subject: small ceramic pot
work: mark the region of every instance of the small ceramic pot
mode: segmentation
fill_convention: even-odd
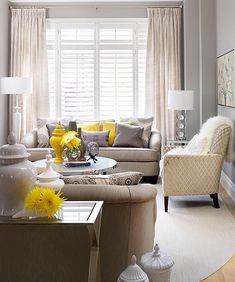
[[[46,168],[44,172],[37,176],[38,180],[35,182],[35,186],[49,187],[50,188],[56,191],[60,191],[64,186],[64,181],[61,179],[60,178],[61,175],[55,171],[54,170],[52,167],[52,163],[53,163],[52,159],[52,155],[50,154],[50,150],[48,150],[46,157]]]
[[[25,146],[21,144],[16,144],[17,139],[15,133],[11,133],[8,137],[8,145],[3,145],[0,149],[0,210],[0,216],[11,216],[22,209],[23,209],[25,199],[28,193],[33,186],[36,180],[36,169],[32,163],[26,159],[31,155],[26,152]]]

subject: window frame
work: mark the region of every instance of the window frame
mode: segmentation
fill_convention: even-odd
[[[69,116],[62,116],[62,104],[61,69],[61,28],[65,26],[69,26],[73,27],[77,25],[82,25],[83,23],[88,26],[94,26],[94,93],[94,110],[93,108],[94,115],[93,120],[100,120],[100,69],[99,65],[100,55],[100,50],[99,32],[100,26],[106,24],[110,27],[117,24],[130,27],[132,25],[134,30],[133,37],[132,41],[133,41],[132,47],[133,57],[132,55],[133,63],[133,68],[132,72],[133,76],[133,115],[136,116],[139,114],[139,101],[138,72],[139,68],[138,67],[139,62],[138,59],[138,55],[139,47],[138,49],[137,25],[140,24],[146,24],[146,36],[147,34],[147,18],[78,18],[80,19],[74,18],[67,19],[61,18],[55,18],[51,19],[46,20],[47,29],[55,28],[57,33],[55,43],[55,50],[57,58],[55,62],[56,66],[55,75],[55,116],[51,116],[51,118],[65,118]],[[114,118],[118,118],[116,109],[116,111]],[[117,102],[115,106],[117,106]],[[146,42],[147,45],[147,39]]]

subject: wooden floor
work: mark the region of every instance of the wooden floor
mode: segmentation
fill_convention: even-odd
[[[203,282],[234,282],[235,280],[235,254],[229,261],[216,272],[208,277],[209,278],[204,279]],[[229,210],[235,219],[235,204],[225,191],[221,185],[220,190],[220,192],[219,193]]]

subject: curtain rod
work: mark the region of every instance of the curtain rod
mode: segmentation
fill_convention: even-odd
[[[49,5],[41,6],[37,5],[27,6],[22,6],[18,5],[14,6],[9,6],[10,9],[27,9],[46,8],[48,9],[53,8],[61,8],[78,7],[89,7],[93,6],[97,9],[107,7],[119,7],[121,6],[127,8],[183,8],[183,5],[174,5],[164,6],[158,5],[154,6],[140,5],[117,5],[113,4],[115,5],[108,4],[110,5],[57,5]]]

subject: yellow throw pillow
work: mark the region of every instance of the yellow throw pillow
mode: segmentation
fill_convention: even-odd
[[[100,124],[98,121],[97,123],[93,123],[81,124],[76,124],[78,125],[76,126],[81,128],[81,130],[86,131],[100,131]]]
[[[103,131],[110,131],[109,134],[109,145],[111,146],[113,145],[116,134],[116,124],[117,123],[113,122],[104,121],[103,124]]]

